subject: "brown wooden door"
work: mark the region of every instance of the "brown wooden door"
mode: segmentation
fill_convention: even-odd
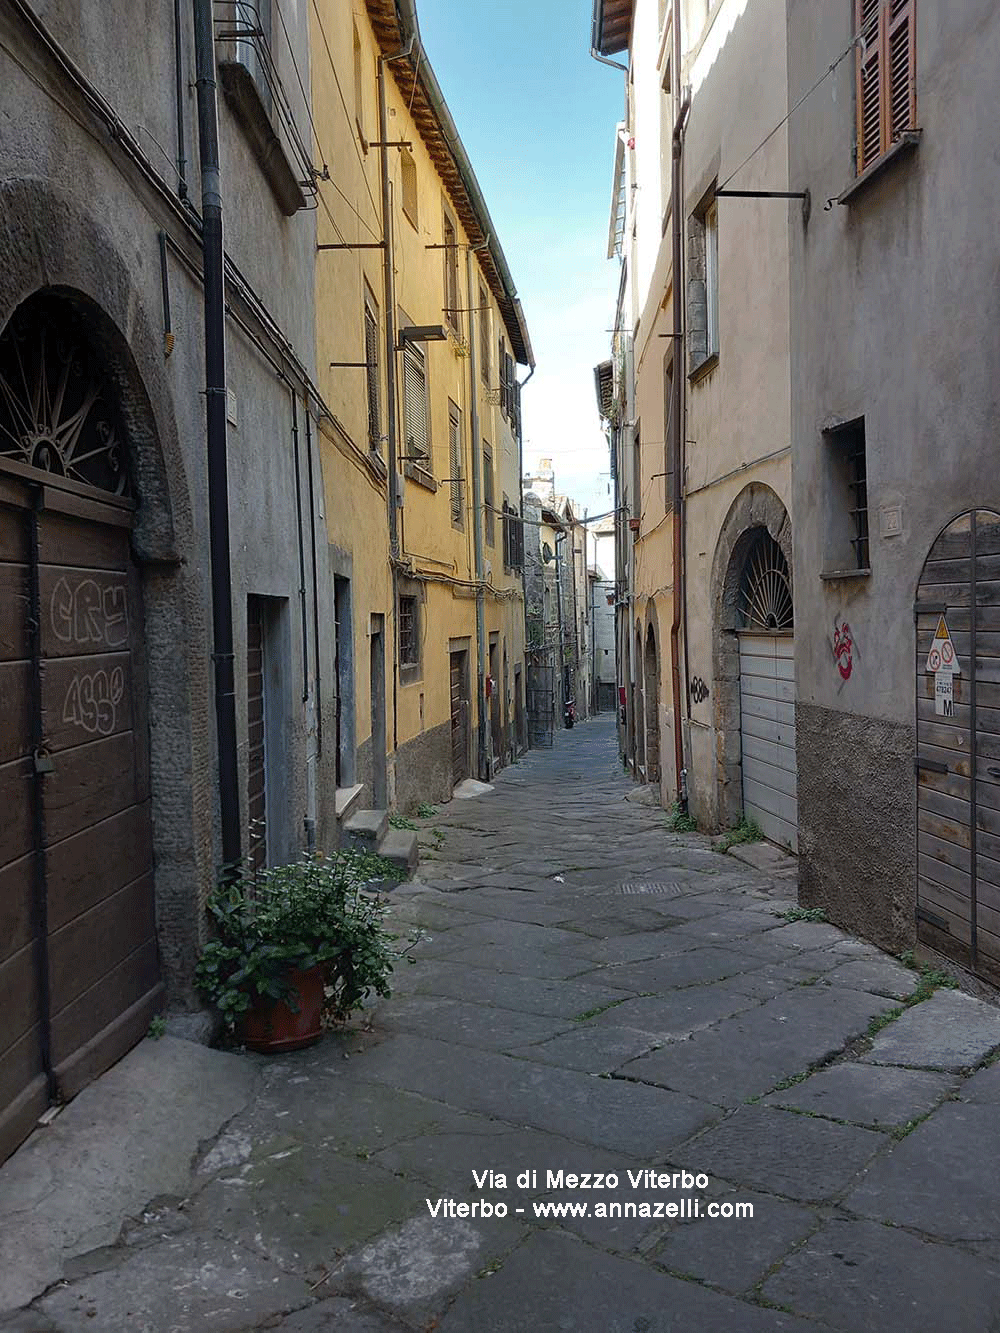
[[[130,554],[128,509],[45,487],[19,486],[0,478],[10,503],[0,506],[0,569],[13,597],[4,596],[0,653],[4,712],[19,722],[4,735],[0,788],[8,825],[0,844],[0,944],[0,996],[11,990],[0,1047],[0,1158],[32,1127],[26,1111],[53,1096],[67,1099],[122,1055],[144,1032],[161,993],[155,930],[147,716],[139,574]]]
[[[918,865],[917,920],[918,939],[995,982],[1000,981],[1000,514],[982,510],[955,518],[934,543],[921,577],[916,605],[917,643]],[[943,619],[960,671],[951,676],[949,702],[947,672],[936,702],[935,675],[928,658]]]
[[[450,653],[451,738],[452,752],[452,780],[454,785],[470,776],[469,761],[469,709],[466,693],[466,651]]]

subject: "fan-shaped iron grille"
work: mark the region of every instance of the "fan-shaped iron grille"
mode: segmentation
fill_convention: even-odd
[[[794,628],[793,607],[787,562],[781,548],[766,529],[760,529],[754,539],[746,559],[741,579],[739,599],[740,609],[745,628],[766,631],[786,631]]]
[[[15,314],[0,337],[0,456],[37,469],[121,495],[129,493],[119,414],[112,390],[70,302],[46,292],[29,299]]]

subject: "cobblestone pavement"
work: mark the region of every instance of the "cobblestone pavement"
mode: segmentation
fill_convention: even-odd
[[[537,1330],[651,1333],[655,1330],[977,1333],[1000,1330],[1000,1066],[989,1063],[1000,1044],[1000,1013],[980,1000],[929,984],[914,971],[828,924],[787,919],[795,889],[714,851],[706,837],[670,834],[664,817],[621,772],[610,718],[580,726],[499,776],[493,793],[446,806],[423,826],[420,876],[392,896],[397,929],[423,931],[396,977],[396,992],[355,1029],[290,1058],[250,1059],[255,1081],[248,1103],[199,1154],[186,1196],[155,1199],[112,1246],[75,1259],[61,1281],[6,1326],[26,1330],[180,1333],[280,1327],[288,1333]],[[753,1219],[708,1219],[708,1205],[753,1204]],[[588,1216],[536,1217],[536,1205],[586,1203]],[[567,1188],[547,1172],[600,1176],[605,1188]],[[666,1206],[685,1201],[701,1218],[669,1217]],[[670,1177],[631,1185],[629,1174],[653,1169]],[[508,1215],[481,1217],[479,1200]]]

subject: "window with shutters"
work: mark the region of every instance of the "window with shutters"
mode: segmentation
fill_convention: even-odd
[[[402,206],[404,213],[415,228],[419,227],[418,205],[417,168],[412,152],[404,149],[401,153],[401,184]]]
[[[490,317],[489,300],[486,288],[480,285],[479,290],[479,301],[478,318],[479,322],[481,374],[483,382],[489,386],[490,380]]]
[[[673,372],[673,353],[668,351],[664,358],[663,376],[664,380],[664,433],[665,447],[664,504],[665,512],[671,512],[673,508],[676,442],[673,429],[673,395],[674,391]]]
[[[452,524],[460,529],[464,527],[463,480],[461,430],[461,409],[449,399],[449,459],[450,511]]]
[[[368,433],[369,448],[376,452],[381,452],[381,433],[379,359],[379,318],[378,307],[370,290],[366,288],[364,314]]]
[[[518,388],[513,358],[508,352],[505,359],[505,376],[507,404],[507,416],[513,432],[517,435],[518,425]]]
[[[443,215],[444,309],[444,313],[449,324],[456,333],[461,333],[461,328],[458,263],[459,265],[457,231],[456,224],[446,208]]]
[[[403,351],[403,409],[404,431],[404,461],[415,463],[429,472],[431,463],[428,412],[426,364],[424,349],[414,343],[406,342]]]
[[[718,206],[714,199],[714,184],[700,206],[690,217],[688,225],[688,272],[687,285],[688,307],[688,375],[695,376],[716,364],[720,351]]]
[[[501,412],[505,419],[509,417],[509,383],[507,375],[509,360],[507,352],[505,339],[500,337],[498,347],[498,368],[500,395],[500,404]]]
[[[484,527],[484,535],[486,544],[492,547],[495,543],[495,506],[493,453],[490,444],[484,439],[482,449],[483,471]]]
[[[915,83],[915,0],[854,0],[856,31],[859,35],[856,70],[857,133],[856,172],[862,174],[892,148],[907,131],[915,128],[916,114]]]

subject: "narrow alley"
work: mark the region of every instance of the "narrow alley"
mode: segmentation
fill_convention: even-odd
[[[276,1059],[216,1052],[171,1037],[145,1042],[64,1111],[48,1138],[36,1136],[0,1177],[0,1254],[6,1283],[44,1250],[45,1192],[104,1185],[82,1201],[78,1235],[64,1225],[59,1277],[35,1267],[47,1290],[0,1325],[24,1333],[201,1333],[270,1328],[348,1333],[677,1330],[993,1330],[1000,1301],[1000,1226],[995,1179],[982,1167],[1000,1151],[997,1011],[795,908],[795,885],[713,850],[708,837],[668,832],[665,815],[622,773],[610,716],[574,729],[499,775],[493,792],[450,803],[420,825],[424,856],[418,877],[392,893],[392,920],[407,958],[397,966],[391,997],[309,1050]],[[201,1111],[222,1086],[221,1125],[171,1183],[95,1242],[115,1185],[72,1142],[95,1117],[89,1100],[136,1061],[161,1070],[177,1060],[203,1064]],[[121,1118],[121,1134],[170,1135],[171,1106],[160,1105],[153,1120]],[[60,1153],[74,1162],[76,1182],[58,1179]],[[30,1223],[18,1184],[35,1181]],[[124,1140],[102,1151],[128,1153]]]

